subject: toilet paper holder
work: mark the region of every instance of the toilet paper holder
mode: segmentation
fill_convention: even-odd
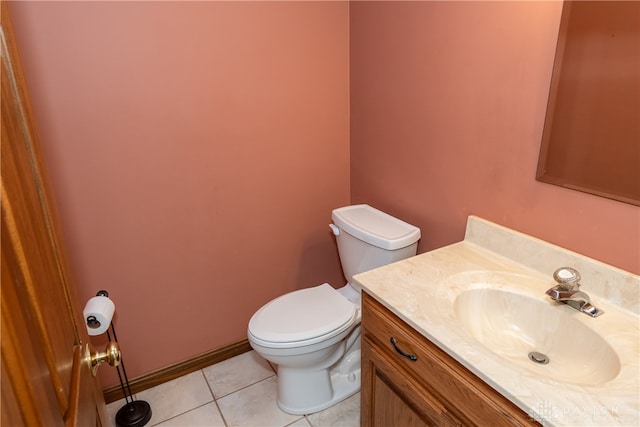
[[[92,372],[95,372],[100,363],[106,361],[112,366],[116,367],[121,389],[125,399],[125,405],[119,409],[116,415],[116,425],[119,427],[140,427],[146,425],[152,417],[152,411],[150,405],[146,401],[138,400],[134,400],[118,341],[114,325],[112,320],[106,330],[106,332],[109,343],[104,353],[100,353],[95,356],[96,361],[94,366],[94,359],[92,356]],[[94,316],[90,316],[85,319],[88,331],[90,329],[94,330],[102,326],[100,321]],[[109,293],[105,290],[101,290],[97,292],[96,296],[108,297]],[[110,335],[113,334],[113,342]]]
[[[101,325],[101,323],[95,316],[91,315],[86,318],[87,326],[92,329],[96,329],[100,327]]]

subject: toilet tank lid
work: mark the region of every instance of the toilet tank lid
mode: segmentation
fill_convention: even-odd
[[[383,249],[390,250],[400,249],[411,245],[420,239],[420,229],[401,220],[372,207],[366,204],[360,204],[339,208],[332,211],[332,219],[334,224],[344,231],[363,241]]]

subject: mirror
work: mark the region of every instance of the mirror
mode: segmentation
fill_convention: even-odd
[[[537,180],[605,197],[640,206],[640,1],[565,1],[563,7],[537,174]]]

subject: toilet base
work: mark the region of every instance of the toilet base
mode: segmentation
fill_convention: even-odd
[[[278,394],[277,405],[285,412],[296,415],[304,415],[320,411],[334,405],[359,391],[361,384],[360,350],[358,349],[351,353],[336,366],[331,369],[309,372],[299,369],[283,368],[278,370]]]

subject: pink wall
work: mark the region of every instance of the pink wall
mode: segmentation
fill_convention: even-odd
[[[351,124],[351,202],[366,201],[419,226],[422,231],[421,252],[463,239],[466,217],[474,214],[636,273],[640,273],[640,208],[535,181],[537,163],[562,2],[352,2],[350,8]]]
[[[337,287],[344,283],[332,234],[328,227],[332,209],[349,203],[348,79],[348,7],[347,3],[243,2],[20,2],[10,6],[61,216],[71,263],[82,303],[102,288],[109,290],[116,305],[118,334],[131,378],[246,338],[247,321],[257,308],[279,294],[328,281]],[[105,387],[117,381],[114,375],[102,374]]]

